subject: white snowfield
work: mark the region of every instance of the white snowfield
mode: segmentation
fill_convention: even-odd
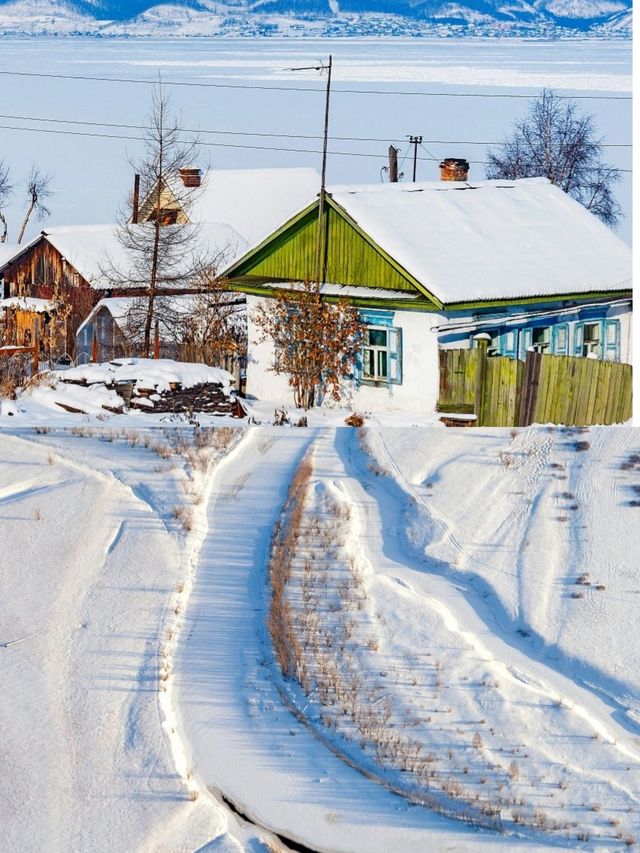
[[[0,813],[4,849],[26,851],[257,851],[292,840],[321,851],[624,850],[640,833],[640,730],[636,548],[640,502],[640,443],[633,429],[548,430],[455,430],[372,426],[361,433],[348,428],[251,428],[195,434],[186,427],[131,429],[70,416],[74,429],[3,423],[0,432],[0,665],[3,677]],[[569,829],[513,827],[505,807],[505,834],[479,830],[413,805],[370,776],[386,776],[359,742],[322,724],[315,699],[278,676],[266,623],[270,594],[266,581],[269,544],[293,475],[305,455],[313,464],[306,511],[316,514],[326,492],[351,510],[335,522],[362,571],[367,606],[355,613],[351,653],[372,683],[382,677],[395,706],[422,720],[411,731],[452,777],[467,762],[466,784],[510,796]],[[435,660],[444,685],[434,694],[431,682]],[[515,758],[518,778],[508,779],[502,769]],[[469,746],[476,729],[483,744]]]

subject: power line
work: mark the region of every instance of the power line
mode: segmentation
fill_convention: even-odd
[[[529,100],[538,96],[512,93],[459,92],[392,90],[340,88],[335,90],[335,94],[347,94],[399,96],[498,99],[522,99]],[[202,88],[273,91],[324,93],[324,89],[320,87],[306,87],[286,85],[279,86],[260,84],[219,83],[169,80],[163,79],[162,85]],[[158,79],[93,76],[0,70],[0,75],[33,78],[61,79],[151,85],[158,85]],[[555,94],[558,99],[583,100],[632,101],[632,95],[569,95]]]
[[[153,129],[149,126],[123,123],[76,120],[8,114],[0,114],[0,119],[6,119],[14,121],[33,121],[69,125],[79,125],[91,127],[120,128],[145,131]],[[324,139],[321,135],[297,134],[257,131],[241,131],[219,130],[196,128],[180,128],[181,132],[199,134],[267,138],[318,140]],[[423,148],[426,144],[479,146],[500,145],[504,143],[497,141],[488,141],[423,139]],[[345,136],[332,136],[331,140],[336,141],[382,143],[404,142],[406,137],[396,139],[392,138]],[[632,148],[632,143],[601,143],[602,148]]]
[[[0,125],[0,129],[39,133],[46,133],[62,135],[103,139],[114,139],[121,140],[142,141],[144,137],[120,134],[97,133],[86,131],[61,130],[46,128],[23,127]],[[210,147],[287,152],[321,155],[323,151],[315,149],[296,148],[281,146],[270,146],[235,143],[209,142],[200,142],[200,145]],[[328,151],[331,156],[363,157],[381,159],[386,159],[385,154],[378,154],[354,152]]]
[[[0,129],[36,133],[42,133],[102,139],[109,139],[142,142],[144,137],[120,134],[100,133],[85,131],[59,130],[57,129],[0,125]],[[218,147],[223,148],[268,151],[322,155],[322,150],[279,146],[256,145],[237,143],[209,142],[204,141],[198,144],[204,147]],[[386,160],[386,155],[361,152],[329,151],[329,156],[337,156],[380,159]],[[432,162],[440,158],[432,158],[418,157],[416,162]],[[487,161],[469,160],[470,165],[487,165]],[[617,169],[622,173],[631,173],[632,170],[624,169]],[[177,141],[187,143],[186,139]]]

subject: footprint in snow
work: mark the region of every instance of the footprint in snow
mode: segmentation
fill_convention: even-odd
[[[402,579],[398,577],[395,577],[395,582],[401,586],[411,591],[413,591],[411,586],[406,582]]]

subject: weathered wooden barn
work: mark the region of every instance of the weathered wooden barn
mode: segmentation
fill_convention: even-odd
[[[213,170],[203,173],[195,167],[175,176],[162,187],[159,212],[156,191],[149,191],[138,201],[134,221],[142,229],[159,216],[164,227],[177,227],[189,223],[195,226],[196,238],[189,250],[216,263],[228,264],[247,250],[250,244],[264,237],[317,195],[320,176],[314,169],[275,169]],[[0,255],[0,297],[8,298],[17,296],[50,300],[63,299],[73,306],[67,321],[66,346],[71,354],[75,353],[75,337],[79,327],[99,300],[104,297],[145,294],[147,286],[144,275],[123,247],[115,224],[49,227],[23,246],[5,247]],[[177,294],[191,289],[186,282],[180,282],[180,269],[166,282],[160,282],[160,290]],[[180,207],[177,185],[185,183],[194,189],[193,203],[187,212]],[[191,267],[190,258],[185,257],[185,268]]]

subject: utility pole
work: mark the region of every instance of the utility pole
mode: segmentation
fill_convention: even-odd
[[[389,172],[389,182],[393,183],[398,182],[398,150],[394,145],[390,145],[388,150],[389,164],[388,170]]]
[[[318,235],[317,258],[317,282],[320,286],[324,277],[324,227],[323,223],[326,189],[326,174],[329,119],[330,95],[332,68],[332,57],[330,54],[327,69],[327,80],[325,105],[323,150],[321,180],[321,185],[319,201]]]
[[[421,136],[417,136],[409,135],[410,145],[414,145],[413,166],[413,182],[416,182],[417,164],[417,155],[418,145],[422,145],[423,137]]]
[[[321,184],[319,196],[318,230],[317,237],[317,252],[316,281],[319,287],[323,282],[324,274],[324,222],[323,224],[326,192],[326,172],[328,148],[328,135],[332,66],[332,55],[328,56],[328,65],[322,64],[318,66],[301,67],[286,69],[291,71],[314,70],[327,73],[327,79],[325,99],[323,146],[321,178]]]

